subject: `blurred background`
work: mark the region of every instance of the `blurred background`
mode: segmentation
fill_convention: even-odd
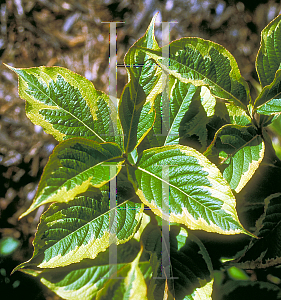
[[[261,30],[275,17],[281,13],[281,6],[279,2],[273,1],[174,0],[103,0],[8,0],[1,1],[0,10],[0,184],[0,296],[2,300],[24,298],[43,300],[61,299],[31,277],[18,272],[10,276],[12,269],[18,264],[29,259],[32,255],[32,242],[40,216],[46,207],[42,207],[18,222],[18,217],[29,207],[34,197],[41,174],[50,154],[57,143],[52,137],[44,133],[40,126],[33,125],[25,115],[24,100],[19,98],[17,88],[17,78],[2,62],[15,67],[54,66],[65,67],[82,75],[94,83],[96,88],[108,92],[109,57],[109,24],[101,22],[117,21],[124,22],[117,25],[117,48],[118,64],[122,64],[124,55],[135,41],[143,35],[153,15],[159,11],[158,21],[173,22],[170,26],[170,40],[191,36],[209,39],[226,47],[236,58],[242,74],[249,84],[254,99],[260,89],[255,68],[255,58],[259,47]],[[127,74],[124,67],[118,67],[118,95],[119,97],[127,80]],[[280,122],[276,122],[271,131],[276,149],[280,152],[280,137],[281,127]],[[159,23],[155,34],[161,47],[161,24]]]

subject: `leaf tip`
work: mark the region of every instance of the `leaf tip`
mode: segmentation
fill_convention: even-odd
[[[244,228],[243,233],[251,237],[257,239],[261,239],[259,237],[254,234],[250,232],[245,229]]]
[[[11,70],[15,72],[15,69],[17,69],[5,63],[2,64]]]
[[[21,264],[17,266],[11,271],[10,275],[11,275],[23,267],[23,264]]]
[[[18,217],[18,220],[20,220],[27,215],[32,211],[35,209],[31,207],[33,206],[30,207],[30,208],[23,213]]]

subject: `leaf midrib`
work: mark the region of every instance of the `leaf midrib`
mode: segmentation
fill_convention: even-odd
[[[56,106],[61,109],[65,112],[69,114],[75,119],[88,129],[90,131],[98,137],[102,142],[106,142],[106,141],[102,139],[99,135],[86,124],[85,123],[70,112],[66,110],[62,107],[57,104],[54,100],[39,87],[38,87],[30,81],[24,79],[24,81],[28,82],[28,84],[31,84],[33,86],[49,99],[49,100],[56,105],[53,106]],[[52,80],[53,80],[50,76],[48,77]],[[37,102],[39,100],[35,98]],[[48,84],[48,89],[50,88]],[[49,109],[51,108],[47,108],[45,109]],[[41,100],[40,103],[42,103]],[[61,76],[64,78],[62,75]],[[82,97],[82,94],[81,95]]]
[[[126,203],[130,201],[127,200],[125,201],[116,207],[111,209],[110,209],[97,217],[89,221],[86,221],[86,224],[83,225],[65,236],[46,249],[45,248],[44,253],[54,247],[59,243],[63,242],[66,238],[76,233],[76,234],[86,226],[87,226],[91,223],[92,223],[96,220],[102,217],[106,217],[104,216],[114,210],[117,210],[118,212],[117,208]],[[71,251],[66,251],[62,256],[62,257],[68,254]],[[126,214],[127,210],[126,208],[125,210],[121,210]],[[100,227],[101,229],[103,226],[104,222],[103,222]],[[78,247],[80,248],[81,245],[83,245],[83,241]],[[49,262],[44,259],[42,262]],[[123,229],[124,226],[123,225],[119,232]],[[52,258],[56,257],[57,255],[56,256],[52,256]],[[97,239],[97,236],[95,236],[95,239]],[[99,234],[101,231],[102,230],[99,230]],[[116,220],[117,218],[117,213],[116,215]],[[121,241],[122,239],[118,240]],[[136,210],[137,209],[133,210],[136,211]],[[137,214],[136,212],[135,216]],[[105,234],[101,235],[104,236],[104,235]],[[125,218],[126,220],[126,215]],[[116,236],[117,238],[117,233]],[[86,245],[88,245],[87,243]]]
[[[227,91],[212,80],[207,77],[196,70],[175,60],[170,58],[170,60],[192,71],[201,76],[209,81],[215,86],[222,90],[223,91],[227,94],[231,96],[231,98],[235,99],[243,108],[248,115],[248,111],[245,105],[237,98],[229,92]],[[171,71],[169,68],[162,67],[162,65],[159,61],[159,60],[160,56],[162,60],[162,57],[159,55],[158,54],[159,58],[156,59],[148,52],[151,58],[154,59],[159,66],[164,69],[168,72]],[[142,51],[146,51],[150,49],[143,50],[142,48]],[[179,72],[178,74],[183,78]],[[245,89],[246,90],[245,86],[243,85],[242,85]],[[216,95],[215,97],[221,98]],[[224,100],[228,100],[230,99],[226,99]],[[177,73],[177,70],[173,70],[176,71]],[[208,84],[209,86],[211,85],[209,84]],[[171,75],[173,75],[172,73]],[[187,77],[186,79],[188,79]],[[222,99],[224,99],[223,97]]]
[[[253,136],[252,139],[247,142],[242,146],[238,148],[236,148],[230,144],[226,143],[223,143],[230,146],[234,148],[234,149],[238,149],[233,153],[234,154],[228,155],[232,157],[238,152],[244,148],[248,146],[248,144],[250,144],[253,140],[258,138],[259,137],[261,136],[257,134],[258,135]]]
[[[137,89],[134,100],[134,104],[132,113],[132,117],[130,121],[129,131],[127,143],[125,153],[128,154],[128,149],[130,142],[132,127],[133,120],[135,116],[136,106],[136,101],[139,89]],[[130,88],[129,86],[129,91],[131,95],[131,93]],[[131,83],[132,84],[133,84],[132,80]]]
[[[164,182],[170,186],[176,189],[180,192],[184,194],[188,197],[189,197],[199,205],[203,206],[206,210],[208,210],[213,214],[215,214],[222,219],[225,218],[214,211],[213,211],[207,207],[203,204],[201,203],[193,197],[189,195],[184,191],[183,191],[179,188],[167,182],[161,178],[150,172],[138,166],[138,169],[149,175],[150,175],[163,182]],[[236,225],[237,225],[236,222],[231,222]],[[217,225],[216,225],[216,226],[220,227]],[[230,216],[232,217],[231,214]],[[210,226],[209,223],[208,225]],[[221,229],[223,229],[222,227]]]
[[[271,98],[262,104],[256,107],[256,109],[259,109],[263,107],[264,105],[269,104],[270,101],[275,100],[280,100],[280,98],[275,98],[278,97],[281,95],[281,92],[280,92],[276,94]],[[259,100],[258,98],[256,101]]]
[[[225,128],[230,127],[237,128],[242,127],[246,127],[248,126],[237,125],[229,124],[225,124],[227,125],[223,125],[216,133],[214,138],[212,142],[209,146],[205,151],[203,154],[206,155],[206,154],[210,148],[214,147],[216,141],[219,136],[220,130],[223,130]],[[245,143],[244,146],[242,146],[238,148],[233,147],[232,145],[227,143],[223,143],[223,144],[231,146],[235,149],[239,149],[233,153],[235,154],[228,155],[227,158],[230,156],[234,156],[237,152],[245,147],[256,138],[261,137],[260,135],[256,134],[256,135],[252,137],[252,139]],[[225,158],[225,160],[223,162],[227,160]]]
[[[76,177],[88,172],[93,168],[97,168],[96,167],[101,165],[106,162],[110,162],[112,160],[116,159],[123,158],[122,156],[118,156],[106,160],[92,166],[83,171],[72,177],[67,179],[63,184],[57,187],[58,186],[54,186],[56,187],[55,191],[49,196],[51,197],[53,196],[55,192],[57,192],[68,183],[75,179]],[[39,198],[37,198],[37,202],[44,193],[44,191],[46,187],[50,187],[50,185],[48,185],[44,187],[41,194]],[[118,169],[118,166],[121,167],[117,164],[123,163],[122,160],[118,162],[117,162],[116,166]],[[118,171],[114,177],[118,175],[119,172]],[[69,191],[73,190],[71,189],[67,191]],[[83,180],[82,184],[84,182]],[[49,198],[48,196],[47,198]],[[122,164],[121,166],[122,167]]]
[[[174,142],[174,140],[179,138],[179,135],[175,136],[174,137],[174,138],[171,136],[170,135],[174,129],[174,125],[179,114],[179,112],[181,109],[183,105],[184,100],[186,99],[186,95],[188,94],[188,91],[184,97],[183,101],[180,103],[179,108],[177,111],[176,116],[175,116],[169,129],[169,131],[165,139],[164,145],[167,145],[168,139],[169,137],[170,139],[169,143],[170,142]],[[192,99],[193,99],[193,97],[195,93],[192,95]],[[189,110],[189,109],[190,104],[188,107],[188,110],[186,112]],[[190,102],[191,103],[192,100]]]

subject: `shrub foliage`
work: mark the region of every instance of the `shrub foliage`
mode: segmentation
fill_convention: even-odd
[[[44,204],[51,204],[41,218],[34,241],[34,252],[32,258],[15,269],[37,277],[50,289],[64,299],[141,299],[155,300],[162,299],[224,299],[239,290],[247,288],[270,292],[277,299],[281,295],[276,276],[271,275],[271,280],[250,280],[250,273],[271,267],[278,271],[281,261],[280,235],[281,195],[280,188],[263,198],[263,193],[251,197],[248,188],[255,190],[261,183],[254,180],[264,162],[273,169],[280,168],[280,162],[274,154],[267,128],[281,112],[281,16],[276,17],[262,32],[260,48],[257,55],[256,67],[261,87],[260,95],[253,101],[247,82],[241,75],[234,57],[221,45],[199,38],[183,38],[169,43],[169,58],[165,57],[154,36],[155,15],[144,35],[129,50],[124,59],[129,78],[116,107],[109,96],[95,88],[91,82],[72,71],[59,67],[16,68],[9,66],[19,77],[19,94],[26,102],[26,114],[33,123],[41,126],[60,142],[51,155],[42,175],[34,201],[21,218]],[[234,248],[229,252],[222,242],[218,248],[217,240],[218,234]],[[249,222],[239,220],[240,215],[249,216]],[[233,235],[245,236],[235,244]],[[265,191],[269,182],[261,181]],[[237,212],[238,198],[241,213]]]

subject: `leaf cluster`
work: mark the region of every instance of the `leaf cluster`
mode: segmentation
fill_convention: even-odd
[[[154,36],[155,15],[146,32],[129,50],[124,59],[128,75],[128,81],[119,100],[115,99],[98,90],[85,78],[69,70],[59,67],[17,68],[9,67],[19,76],[19,95],[26,100],[26,114],[34,124],[40,125],[60,142],[51,155],[42,175],[34,201],[22,217],[44,204],[51,204],[48,210],[42,215],[34,241],[34,252],[32,258],[15,269],[40,278],[41,282],[64,299],[152,299],[213,299],[217,289],[222,291],[220,299],[241,287],[253,287],[270,290],[277,297],[281,297],[280,286],[266,282],[253,282],[242,276],[243,280],[229,281],[219,280],[218,273],[232,275],[231,270],[278,268],[281,262],[280,231],[281,198],[279,192],[268,196],[260,206],[265,208],[252,233],[241,224],[236,208],[238,198],[265,159],[266,149],[273,150],[266,128],[281,114],[281,28],[281,16],[276,17],[261,33],[261,45],[255,63],[262,91],[253,101],[247,82],[241,75],[235,58],[221,45],[198,38],[182,38],[160,48]],[[246,234],[246,249],[236,253],[217,268],[215,258],[197,234],[197,230],[224,235]],[[246,201],[240,205],[249,211]],[[218,254],[217,260],[224,256],[223,250]],[[169,57],[164,56],[168,47]]]

